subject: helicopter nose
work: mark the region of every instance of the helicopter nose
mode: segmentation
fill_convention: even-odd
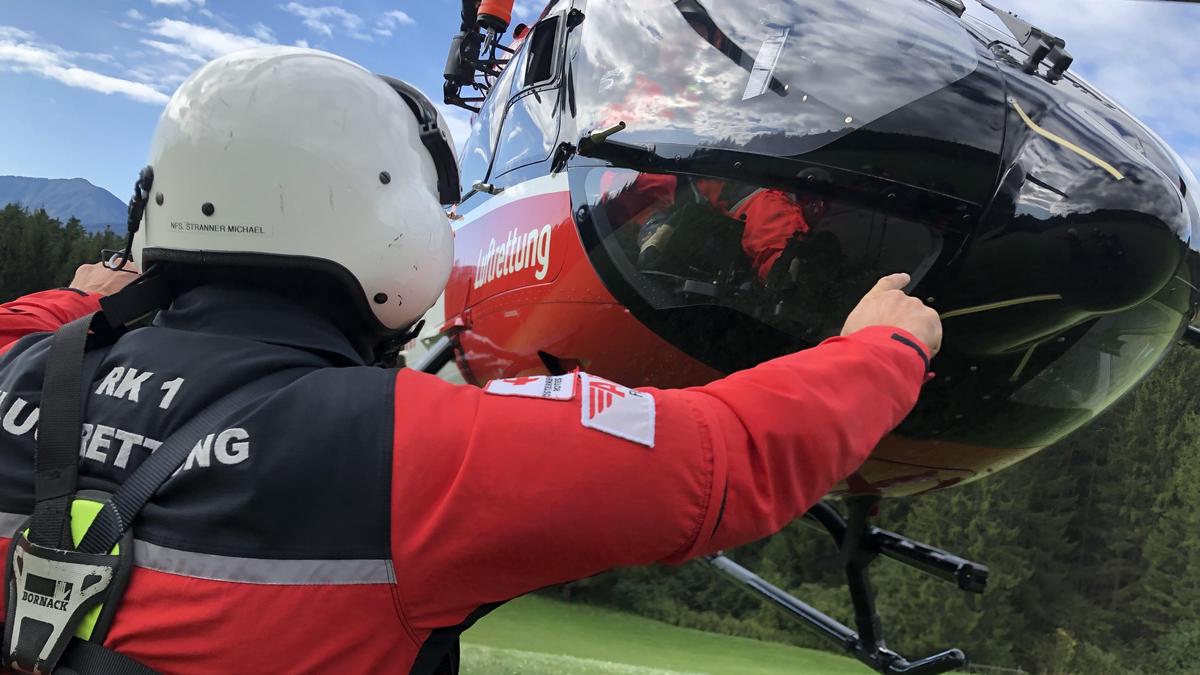
[[[1160,224],[1124,219],[1116,219],[1111,221],[1094,223],[1086,227],[1069,227],[1056,234],[1052,247],[1053,257],[1063,263],[1057,267],[1057,281],[1065,304],[1088,312],[1109,313],[1130,308],[1148,300],[1173,277],[1182,253],[1179,240]]]
[[[1178,186],[1142,153],[1096,129],[1094,120],[1081,121],[1067,108],[1050,108],[1038,115],[1038,123],[1024,113],[1010,118],[1011,160],[983,221],[958,263],[961,272],[943,293],[939,309],[946,324],[947,340],[974,354],[1004,353],[1052,337],[1093,318],[1125,312],[1146,303],[1173,283],[1187,255],[1190,224]],[[1076,131],[1073,142],[1054,135],[1053,142],[1038,132],[1039,124]]]

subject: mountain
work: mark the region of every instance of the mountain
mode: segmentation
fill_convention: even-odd
[[[101,231],[107,226],[118,232],[124,231],[127,214],[126,204],[107,190],[96,186],[82,178],[54,179],[14,176],[0,176],[0,206],[16,202],[29,209],[44,208],[51,217],[65,221],[74,216],[90,231]]]

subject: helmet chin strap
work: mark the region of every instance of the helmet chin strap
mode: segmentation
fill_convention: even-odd
[[[154,178],[153,167],[148,165],[140,171],[139,176],[134,186],[134,191],[128,204],[127,219],[127,235],[123,251],[120,257],[120,261],[114,266],[106,261],[104,265],[114,270],[122,270],[132,259],[132,248],[134,236],[140,228]]]
[[[425,319],[419,319],[408,326],[382,340],[375,348],[375,359],[373,365],[386,368],[396,367],[399,353],[407,343],[416,338],[425,325]]]
[[[129,325],[152,313],[169,306],[174,296],[172,288],[166,276],[157,265],[151,265],[139,275],[137,279],[121,290],[100,300],[100,305],[112,326]]]

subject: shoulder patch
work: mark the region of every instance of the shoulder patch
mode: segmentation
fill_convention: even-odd
[[[652,396],[585,373],[580,373],[582,391],[581,402],[581,421],[583,426],[650,447],[654,447],[655,425],[655,402]]]
[[[555,376],[527,376],[492,380],[484,388],[485,393],[504,396],[514,396],[563,401],[571,400],[574,396],[575,390],[576,375],[572,373],[567,375]]]

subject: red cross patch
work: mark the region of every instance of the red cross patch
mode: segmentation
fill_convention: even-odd
[[[486,393],[505,396],[515,396],[553,400],[566,401],[572,399],[574,395],[576,375],[572,374],[557,376],[524,376],[490,381],[485,388]]]

